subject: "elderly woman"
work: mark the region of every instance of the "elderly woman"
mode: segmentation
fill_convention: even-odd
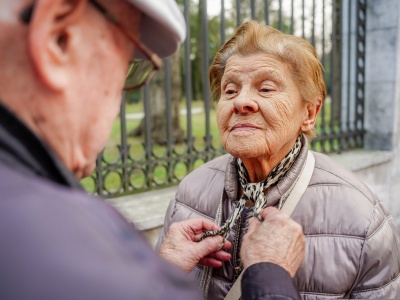
[[[301,174],[309,155],[308,140],[315,135],[314,128],[316,118],[326,94],[322,67],[312,46],[303,39],[282,33],[270,27],[251,21],[240,26],[233,37],[219,50],[210,68],[210,81],[213,94],[218,101],[217,120],[222,143],[228,154],[209,162],[192,172],[182,181],[166,215],[164,233],[173,222],[196,217],[203,217],[216,220],[223,228],[215,234],[224,234],[233,245],[230,251],[231,259],[220,268],[212,270],[198,266],[194,272],[208,299],[223,299],[226,295],[242,270],[240,247],[247,228],[248,219],[267,206],[282,207]],[[315,163],[305,189],[291,217],[302,226],[307,240],[305,260],[293,278],[303,299],[332,298],[391,298],[400,296],[400,241],[392,220],[370,189],[353,174],[345,170],[323,154],[312,152]]]

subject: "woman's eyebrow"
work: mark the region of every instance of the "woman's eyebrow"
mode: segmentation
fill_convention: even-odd
[[[274,69],[260,69],[254,73],[254,76],[259,78],[258,81],[261,82],[268,80],[272,81],[277,85],[282,87],[286,85],[285,82],[284,75],[287,75],[277,71]],[[240,70],[231,69],[223,75],[221,80],[221,84],[224,84],[229,81],[236,82],[238,77],[244,74],[239,71]]]
[[[231,81],[235,82],[236,81],[238,76],[238,75],[236,74],[240,72],[231,72],[233,71],[229,72],[228,73],[223,75],[221,79],[221,84],[223,84],[227,82],[227,81]]]
[[[281,72],[276,72],[275,70],[271,69],[267,70],[261,70],[256,73],[256,76],[262,76],[262,79],[260,79],[261,82],[266,80],[270,80],[280,86],[285,86],[284,74],[279,73]]]

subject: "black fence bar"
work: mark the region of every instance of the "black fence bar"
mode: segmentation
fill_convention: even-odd
[[[348,42],[347,49],[348,59],[347,64],[348,68],[347,69],[347,103],[346,126],[346,130],[350,130],[350,116],[351,94],[351,81],[352,61],[352,57],[351,53],[352,45],[351,41],[352,31],[352,1],[348,0],[348,29],[347,44]],[[349,140],[347,140],[347,143],[349,143]]]
[[[174,139],[173,134],[172,117],[172,113],[173,107],[172,109],[171,80],[171,68],[170,59],[164,59],[164,70],[165,74],[164,78],[165,84],[166,106],[167,131],[166,138],[167,136],[166,146],[167,144],[166,159],[166,166],[163,166],[166,168],[167,174],[166,178],[168,183],[172,181],[173,175],[173,166],[172,162],[173,158],[173,148]]]
[[[325,27],[325,1],[327,0],[323,0],[322,17],[322,64],[325,70],[326,70],[326,54]],[[327,133],[326,128],[326,111],[325,109],[326,105],[322,105],[321,112],[321,122],[320,129],[319,131],[321,136],[326,136]],[[321,150],[326,153],[326,144],[323,140],[321,143]],[[326,75],[325,73],[325,81],[327,80]]]
[[[305,0],[302,0],[302,38],[305,38]]]
[[[95,193],[99,195],[104,195],[104,186],[103,167],[102,169],[103,163],[103,152],[97,157],[96,161],[95,176],[94,184],[95,182]]]
[[[334,101],[338,101],[339,113],[338,112],[337,126],[340,136],[343,132],[342,120],[343,112],[343,108],[342,110],[343,105],[342,101],[344,101],[342,93],[343,87],[342,81],[343,73],[342,61],[343,57],[342,40],[344,32],[343,25],[343,21],[342,19],[344,7],[344,0],[340,0],[337,8],[337,12],[340,16],[339,21],[339,33],[337,36],[337,42],[340,46],[340,51],[337,56],[338,63],[339,67],[339,96],[337,100]],[[337,152],[340,153],[343,151],[344,143],[344,139],[341,137],[339,137],[338,142],[338,147]]]
[[[312,22],[311,29],[312,27],[311,39],[311,43],[315,48],[315,13],[316,5],[315,0],[313,0],[312,3]]]
[[[357,55],[356,72],[356,93],[355,126],[356,130],[359,134],[357,137],[356,142],[358,146],[362,146],[364,138],[364,110],[365,102],[364,98],[365,90],[365,55],[366,41],[365,37],[366,33],[366,0],[357,0],[357,10],[356,50]]]
[[[282,0],[279,0],[279,6],[278,10],[279,14],[278,19],[278,29],[282,31],[283,29],[283,23],[282,8]]]
[[[190,48],[191,39],[189,11],[189,0],[184,0],[184,13],[186,24],[187,35],[184,44],[184,58],[185,74],[186,74],[184,83],[185,97],[185,101],[187,113],[186,120],[186,137],[187,153],[188,157],[187,162],[187,168],[192,169],[194,165],[194,143],[192,128],[192,113],[188,113],[192,111],[192,71],[190,55],[191,46]],[[224,0],[221,1],[224,2]]]
[[[122,175],[121,173],[122,181],[122,185],[124,189],[125,190],[129,190],[129,175],[127,169],[129,150],[129,146],[127,141],[126,120],[126,112],[125,97],[125,93],[123,93],[123,98],[121,102],[120,111],[120,122],[121,132],[120,130],[121,136],[121,145],[120,150],[122,162]]]
[[[294,32],[294,0],[291,0],[291,9],[290,24],[290,34],[293,34]]]
[[[205,120],[205,138],[204,136],[205,143],[205,147],[207,154],[207,160],[208,158],[209,150],[211,150],[212,144],[212,137],[210,127],[210,91],[208,81],[209,54],[208,43],[208,34],[207,9],[207,0],[200,0],[203,1],[202,10],[202,17],[204,21],[202,24],[203,45],[205,45],[203,49],[203,79],[203,83],[202,85],[203,89]]]
[[[364,96],[366,6],[366,0],[341,0],[291,0],[237,1],[213,0],[181,0],[182,7],[187,25],[187,37],[175,64],[175,58],[165,61],[164,77],[145,86],[132,101],[132,94],[126,94],[127,106],[121,105],[120,118],[115,124],[109,147],[99,155],[94,173],[83,184],[87,190],[105,197],[112,197],[175,185],[189,172],[199,165],[225,152],[219,140],[216,122],[216,104],[211,102],[208,81],[208,71],[209,65],[217,50],[234,32],[237,25],[251,18],[257,18],[279,29],[304,37],[314,45],[325,69],[325,76],[328,92],[328,96],[321,110],[317,124],[317,136],[311,144],[312,149],[324,152],[340,151],[357,147],[362,147],[364,131]],[[158,116],[152,115],[158,111],[156,97],[152,87],[162,85],[162,90],[165,95],[165,112]],[[342,12],[348,21],[348,37],[342,38],[344,33],[340,11],[346,7],[348,15]],[[165,118],[163,128],[153,128],[155,118]],[[346,89],[342,100],[342,70],[346,72]],[[142,136],[134,136],[129,133],[138,126],[142,126]],[[165,132],[165,142],[160,142],[154,136],[155,132]],[[176,80],[179,76],[183,87],[176,86]],[[345,48],[348,56],[341,59],[341,53]],[[176,88],[181,90],[180,96],[175,96]],[[347,45],[342,45],[342,41],[347,41]],[[264,9],[260,6],[264,1]]]
[[[145,159],[145,174],[147,174],[145,182],[145,187],[151,187],[153,182],[153,167],[152,163],[153,159],[153,149],[151,131],[151,126],[150,115],[151,117],[150,97],[149,84],[144,85],[144,99],[143,103],[145,116],[145,133],[144,137]]]
[[[264,16],[266,25],[270,25],[269,18],[269,4],[268,0],[265,0],[264,3]]]
[[[241,2],[240,0],[236,0],[236,19],[237,17],[236,22],[236,23],[238,27],[241,23]]]
[[[220,27],[221,43],[219,44],[223,45],[225,42],[225,0],[221,0],[221,5],[220,20]]]
[[[336,0],[331,0],[333,1],[332,10],[332,24],[331,43],[332,44],[330,56],[331,82],[331,106],[329,120],[330,118],[329,127],[330,131],[329,137],[330,151],[334,151],[334,137],[335,127],[334,129],[335,123],[334,124],[335,117],[334,113],[335,111],[333,105],[332,99],[336,99],[337,95],[337,90],[333,84],[334,83],[335,73],[337,72],[337,68],[335,56],[335,52],[334,50],[336,46],[336,30],[335,30],[337,25],[336,20]]]
[[[342,119],[342,84],[339,80],[338,85],[338,93],[336,101],[338,107],[339,107],[335,122],[336,123],[334,128],[339,132],[339,136],[342,131],[341,121]],[[338,16],[338,21],[336,37],[336,43],[341,46],[341,39],[343,35],[343,29],[341,17],[343,15],[342,12],[343,5],[342,4],[343,0],[337,0],[338,4],[336,7],[336,12]],[[339,77],[340,81],[342,77],[342,64],[340,63],[342,60],[342,49],[340,49],[339,53],[335,53],[336,60],[338,67]],[[340,154],[343,149],[343,140],[340,136],[337,140],[338,145],[336,151]]]
[[[252,19],[256,19],[256,7],[255,0],[251,0],[251,17]]]

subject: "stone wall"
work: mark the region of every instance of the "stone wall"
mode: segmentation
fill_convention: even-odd
[[[400,2],[396,0],[367,0],[366,60],[365,113],[365,127],[367,131],[365,142],[365,149],[386,150],[391,151],[392,157],[388,162],[363,170],[358,173],[384,201],[388,210],[394,217],[398,228],[400,228],[400,122],[400,100],[399,96],[400,80],[400,50],[399,46],[400,36]]]

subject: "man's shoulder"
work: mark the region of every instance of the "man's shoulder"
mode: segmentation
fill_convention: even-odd
[[[28,207],[33,206],[38,209],[37,215],[30,215],[33,219],[42,220],[48,218],[50,221],[59,210],[63,210],[66,218],[68,213],[75,218],[85,214],[93,212],[97,213],[108,214],[106,219],[110,218],[114,221],[118,221],[125,220],[116,211],[98,197],[88,195],[84,190],[73,188],[59,184],[43,177],[22,173],[11,169],[0,164],[0,178],[2,178],[0,185],[0,192],[2,196],[0,200],[0,206],[3,208],[14,209],[16,214],[20,213]],[[0,215],[2,211],[0,208]]]
[[[0,164],[0,178],[3,178],[0,182],[0,190],[2,197],[0,202],[4,202],[10,200],[29,198],[31,199],[37,197],[43,201],[53,199],[55,193],[58,197],[65,198],[74,198],[76,197],[93,198],[82,191],[59,184],[45,178],[31,174],[28,174],[15,170],[8,166]]]
[[[18,226],[23,223],[28,223],[32,226],[25,227],[25,231],[31,231],[32,235],[42,235],[44,231],[44,227],[53,228],[49,234],[59,230],[64,234],[55,235],[54,239],[73,240],[78,236],[73,234],[83,234],[87,228],[89,234],[89,228],[100,230],[104,232],[118,228],[127,228],[131,229],[132,226],[113,208],[97,197],[88,195],[82,190],[72,188],[55,183],[47,179],[37,176],[27,175],[0,165],[0,178],[4,178],[0,183],[0,192],[2,196],[0,200],[0,217],[4,222],[8,222],[10,226]]]

